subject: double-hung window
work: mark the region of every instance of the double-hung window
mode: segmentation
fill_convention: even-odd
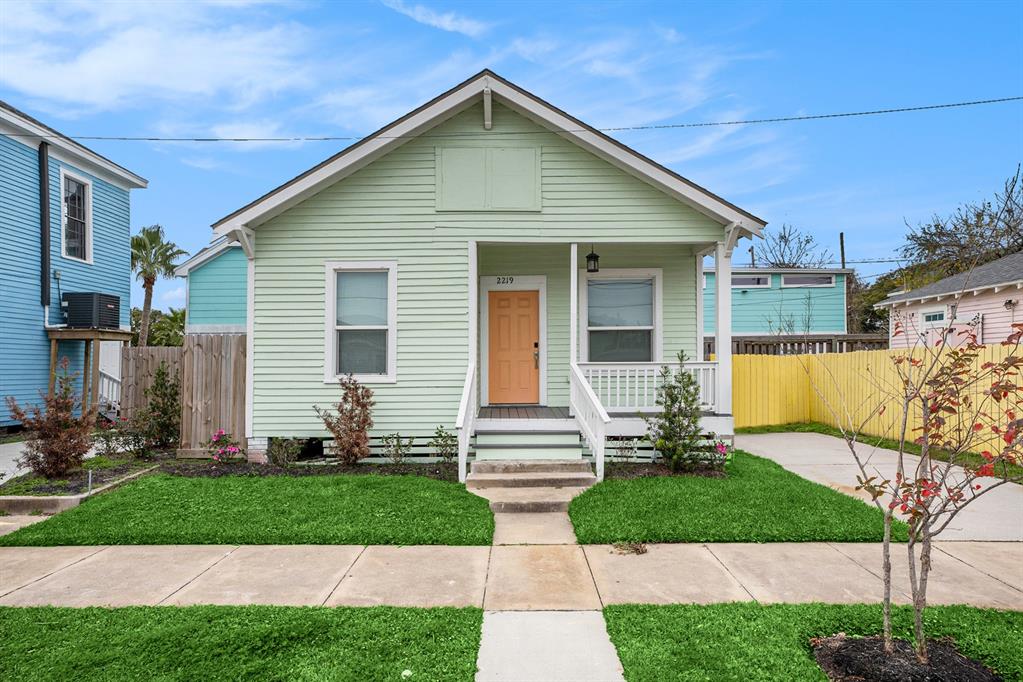
[[[91,261],[92,240],[91,211],[91,187],[89,183],[69,175],[62,173],[62,233],[63,253],[64,257],[85,261]]]
[[[653,274],[629,273],[611,277],[591,276],[586,280],[586,337],[588,362],[649,362],[657,360],[657,351],[659,344],[658,277]]]
[[[397,265],[393,262],[332,262],[327,264],[327,349],[325,363],[325,381],[337,381],[338,377],[350,374],[362,382],[393,383],[396,379],[396,285]]]

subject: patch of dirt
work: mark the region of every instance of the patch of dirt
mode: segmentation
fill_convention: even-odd
[[[298,463],[289,467],[282,467],[271,464],[262,464],[239,461],[220,464],[205,460],[178,459],[164,462],[160,467],[160,472],[187,477],[201,477],[216,478],[224,476],[292,476],[296,477],[309,476],[365,474],[392,475],[418,475],[438,480],[458,482],[457,464],[440,462],[432,463],[422,463],[384,464],[370,463],[350,465],[336,464],[317,464],[313,465]]]
[[[723,470],[711,467],[674,472],[667,466],[658,462],[643,462],[629,463],[615,462],[606,464],[605,469],[605,479],[631,479],[651,477],[674,476],[694,476],[712,478],[725,478],[728,474]]]
[[[629,554],[641,555],[648,552],[648,548],[644,543],[638,542],[617,542],[612,545],[614,552],[624,555]]]
[[[903,640],[895,640],[895,652],[889,656],[884,655],[882,637],[848,637],[841,633],[832,637],[812,639],[811,644],[816,660],[832,682],[998,682],[1003,679],[980,663],[961,655],[951,639],[928,640],[929,665],[924,666],[918,663],[911,643]]]

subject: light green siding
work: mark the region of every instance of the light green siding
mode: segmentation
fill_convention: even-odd
[[[492,131],[482,128],[482,106],[476,105],[262,225],[256,230],[253,436],[310,435],[324,432],[311,407],[331,405],[338,395],[337,386],[324,381],[325,301],[325,260],[394,260],[398,262],[397,334],[397,384],[369,384],[376,394],[375,433],[429,434],[439,423],[453,429],[468,359],[468,241],[538,242],[547,246],[480,246],[480,275],[512,266],[521,270],[513,274],[548,274],[550,404],[567,404],[568,241],[597,244],[603,267],[664,267],[666,356],[682,343],[692,352],[695,315],[695,260],[687,243],[708,243],[722,238],[723,228],[709,218],[501,106],[494,105]],[[437,211],[437,146],[464,148],[479,147],[537,149],[540,157],[542,197],[540,211]],[[677,242],[671,245],[639,246],[643,242]]]
[[[240,246],[226,249],[210,260],[189,271],[188,276],[188,295],[187,308],[188,325],[245,325],[247,312],[247,260]]]
[[[771,288],[732,288],[732,334],[737,335],[766,335],[782,333],[845,333],[846,309],[845,273],[835,273],[835,286],[823,287],[781,287],[781,273],[771,273]],[[704,329],[707,334],[714,334],[716,313],[715,298],[715,275],[707,272],[704,293]]]

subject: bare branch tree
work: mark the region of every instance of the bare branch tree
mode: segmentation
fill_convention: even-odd
[[[760,257],[763,261],[763,266],[781,268],[820,268],[832,261],[833,257],[829,251],[818,245],[815,238],[811,235],[803,232],[789,224],[783,224],[777,233],[769,231],[766,233],[764,242],[760,249]]]

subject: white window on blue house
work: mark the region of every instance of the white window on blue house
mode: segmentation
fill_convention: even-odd
[[[781,287],[833,287],[835,283],[834,275],[828,274],[783,274]]]
[[[771,285],[770,275],[733,274],[731,278],[731,286],[734,288],[769,288]]]
[[[328,321],[325,366],[325,381],[336,382],[340,376],[351,375],[363,383],[393,383],[396,379],[396,262],[332,262],[327,264]]]
[[[62,172],[62,252],[65,257],[88,262],[92,261],[91,186],[88,182]]]
[[[660,338],[660,271],[609,270],[587,276],[584,297],[584,311],[586,322],[585,355],[590,363],[611,363],[650,362],[659,360]]]

